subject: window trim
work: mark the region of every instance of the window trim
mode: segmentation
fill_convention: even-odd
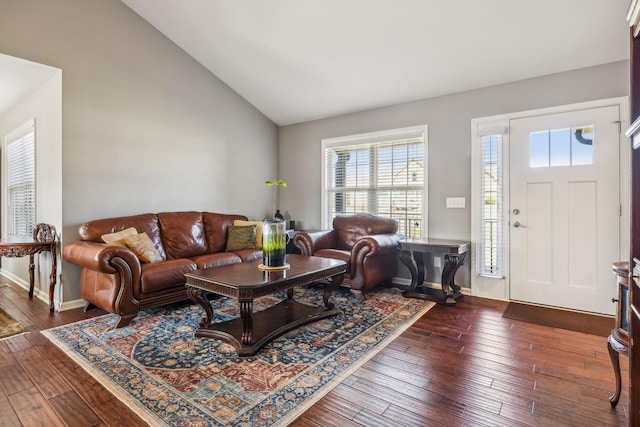
[[[322,229],[329,229],[332,225],[332,218],[328,218],[326,214],[328,210],[327,192],[325,187],[326,179],[326,149],[342,145],[352,145],[367,144],[395,139],[415,137],[422,137],[424,149],[424,165],[423,202],[422,210],[421,233],[424,239],[428,237],[428,165],[429,158],[428,153],[428,125],[423,125],[379,131],[365,133],[339,137],[322,139],[320,155],[321,159],[321,223]]]
[[[508,299],[507,283],[509,275],[509,258],[508,225],[509,217],[508,212],[509,206],[509,119],[503,116],[478,119],[472,119],[471,125],[472,177],[471,208],[471,229],[472,281],[471,286],[473,294],[477,295],[478,289],[489,290],[490,297],[497,297],[503,299]],[[503,227],[501,235],[502,241],[502,269],[499,274],[483,274],[482,269],[480,252],[482,248],[482,178],[482,137],[491,135],[502,135],[502,186],[501,190],[503,210],[501,214]],[[484,291],[479,293],[483,295]]]
[[[476,273],[481,277],[502,279],[508,274],[508,248],[507,235],[508,227],[504,225],[508,223],[508,208],[509,204],[508,179],[508,123],[492,123],[488,125],[480,125],[476,127],[474,135],[474,149],[478,157],[475,165],[478,170],[473,172],[473,179],[478,181],[474,186],[477,190],[476,196],[479,200],[473,202],[472,217],[472,223],[477,224],[474,228],[475,246],[474,254]],[[499,228],[497,232],[499,238],[497,250],[499,259],[495,262],[498,269],[495,273],[487,272],[483,266],[484,256],[482,252],[485,248],[483,234],[483,191],[484,173],[483,138],[494,136],[500,137],[498,150],[500,154],[499,162],[500,180],[498,184],[500,194],[498,196],[500,209],[498,213],[497,224]]]

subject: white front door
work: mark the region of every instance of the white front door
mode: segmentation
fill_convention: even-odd
[[[599,313],[613,314],[614,308],[610,298],[615,295],[615,281],[611,267],[612,262],[619,260],[620,193],[619,188],[619,111],[617,105],[577,111],[510,120],[509,126],[510,168],[509,196],[510,200],[510,287],[510,299],[520,301]]]

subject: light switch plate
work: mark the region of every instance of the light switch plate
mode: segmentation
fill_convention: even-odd
[[[465,198],[463,197],[448,197],[446,200],[446,207],[449,208],[465,208]]]

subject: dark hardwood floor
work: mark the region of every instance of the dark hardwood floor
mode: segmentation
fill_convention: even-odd
[[[454,307],[435,307],[295,421],[293,426],[525,426],[627,426],[628,394],[628,360],[621,356],[624,383],[622,396],[616,409],[611,408],[608,399],[614,388],[614,376],[606,346],[606,338],[501,318],[507,303],[467,296]],[[78,310],[50,314],[46,304],[38,300],[30,301],[23,289],[0,277],[0,306],[24,325],[31,333],[0,341],[0,426],[137,426],[147,424],[38,332],[42,330],[102,313],[98,311],[88,314]]]

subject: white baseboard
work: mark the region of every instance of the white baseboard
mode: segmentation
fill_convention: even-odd
[[[77,299],[72,301],[64,302],[59,307],[58,311],[65,311],[79,308],[83,308],[87,305],[87,301],[83,299]]]

